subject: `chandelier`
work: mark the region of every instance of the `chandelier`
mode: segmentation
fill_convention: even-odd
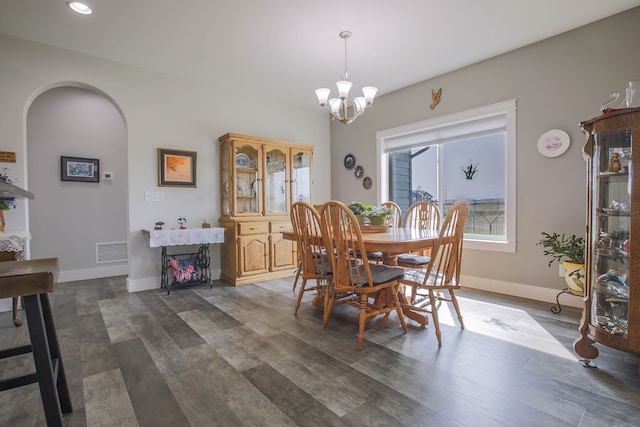
[[[336,84],[338,89],[338,97],[329,99],[331,90],[327,88],[320,88],[315,90],[320,106],[330,112],[333,117],[346,125],[351,123],[364,112],[367,108],[371,106],[378,89],[372,86],[367,86],[362,88],[363,96],[354,98],[352,102],[352,111],[353,115],[349,118],[349,101],[348,97],[352,84],[347,69],[347,40],[353,34],[349,31],[343,31],[338,35],[344,40],[345,46],[345,61],[344,74]]]

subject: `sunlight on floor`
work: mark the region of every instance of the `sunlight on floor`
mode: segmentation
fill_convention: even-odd
[[[577,361],[578,357],[554,338],[550,333],[524,310],[475,300],[458,297],[466,330],[525,347],[569,360]],[[443,303],[438,310],[440,324],[455,327],[459,327],[453,305]],[[576,338],[579,333],[576,329]]]

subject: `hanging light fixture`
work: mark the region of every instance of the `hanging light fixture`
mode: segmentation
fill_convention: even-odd
[[[355,97],[352,102],[352,116],[349,118],[349,112],[348,97],[352,84],[349,78],[347,67],[347,40],[353,34],[349,31],[343,31],[338,35],[344,40],[345,46],[345,63],[344,74],[336,84],[338,89],[338,97],[329,99],[331,90],[327,88],[320,88],[315,91],[321,107],[329,111],[333,117],[345,124],[349,124],[362,114],[367,108],[371,106],[378,89],[372,86],[367,86],[362,89],[364,97]]]

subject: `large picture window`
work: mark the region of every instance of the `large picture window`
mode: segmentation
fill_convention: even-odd
[[[421,200],[436,201],[444,216],[455,200],[464,198],[470,202],[471,208],[465,231],[465,248],[515,252],[515,100],[497,104],[384,131],[377,133],[381,187],[380,201],[392,200],[399,204],[404,212],[411,204]]]

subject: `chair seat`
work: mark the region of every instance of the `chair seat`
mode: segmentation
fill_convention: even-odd
[[[368,252],[366,253],[368,261],[377,261],[382,260],[383,256],[383,252]],[[359,251],[356,251],[356,257],[358,258],[362,258],[362,257]]]
[[[401,280],[401,282],[411,286],[441,288],[448,288],[457,289],[461,286],[457,283],[453,277],[451,281],[443,285],[438,283],[442,283],[442,275],[432,272],[425,284],[425,277],[428,270],[419,268],[415,269],[408,269],[404,271],[404,276]]]
[[[370,269],[374,286],[389,282],[394,280],[398,280],[404,277],[405,271],[403,268],[384,265],[382,264],[371,264]],[[364,274],[364,266],[360,266],[361,274],[365,275]]]
[[[428,265],[432,259],[427,256],[418,255],[416,254],[407,253],[403,254],[397,256],[397,261],[398,265],[405,265],[413,267],[424,266]]]

